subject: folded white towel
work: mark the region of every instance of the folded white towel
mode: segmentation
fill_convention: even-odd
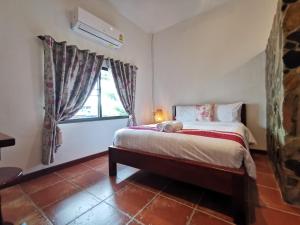
[[[158,130],[162,132],[166,132],[170,133],[178,131],[182,129],[183,127],[183,126],[182,122],[178,121],[164,121],[166,122],[158,123],[156,126]]]

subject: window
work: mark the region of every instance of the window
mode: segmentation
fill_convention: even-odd
[[[70,119],[63,122],[76,122],[107,119],[127,118],[128,116],[126,112],[123,107],[116,89],[113,77],[110,69],[102,68],[101,73],[101,77],[95,85],[83,107]]]
[[[102,113],[102,117],[121,116],[127,116],[127,114],[123,107],[123,106],[119,98],[112,74],[110,69],[106,70],[102,70],[101,73],[101,93]]]

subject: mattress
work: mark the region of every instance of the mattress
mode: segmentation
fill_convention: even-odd
[[[146,125],[144,129],[140,129],[124,128],[116,131],[113,144],[117,147],[120,147],[169,156],[181,159],[185,159],[217,165],[232,168],[240,168],[244,162],[244,164],[248,175],[254,179],[256,178],[256,171],[255,164],[249,152],[249,145],[256,143],[255,139],[249,129],[241,123],[237,122],[183,122],[183,130],[190,129],[204,131],[210,131],[231,132],[239,135],[244,140],[244,145],[233,140],[211,137],[177,133],[168,133],[152,130],[150,129],[156,125]]]

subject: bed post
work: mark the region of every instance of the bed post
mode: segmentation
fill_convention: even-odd
[[[241,121],[246,127],[247,123],[247,116],[246,113],[247,115],[246,110],[246,104],[243,104],[241,110]]]
[[[110,146],[108,150],[109,154],[109,176],[116,176],[117,174],[117,164],[113,159],[113,149],[110,148]]]
[[[238,175],[233,175],[232,180],[232,191],[233,189],[232,198],[232,205],[234,220],[235,223],[239,225],[245,225],[247,221],[246,220],[246,212],[247,208],[246,206],[247,202],[246,200],[247,180],[247,175],[242,175],[244,176]]]
[[[176,106],[174,106],[176,105],[172,106],[172,120],[176,120]]]

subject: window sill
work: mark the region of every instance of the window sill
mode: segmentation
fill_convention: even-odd
[[[130,117],[128,116],[113,116],[111,117],[103,117],[99,118],[99,117],[94,118],[90,118],[74,119],[68,120],[60,122],[58,123],[61,124],[75,123],[88,122],[97,121],[110,120],[123,119],[127,119]]]

